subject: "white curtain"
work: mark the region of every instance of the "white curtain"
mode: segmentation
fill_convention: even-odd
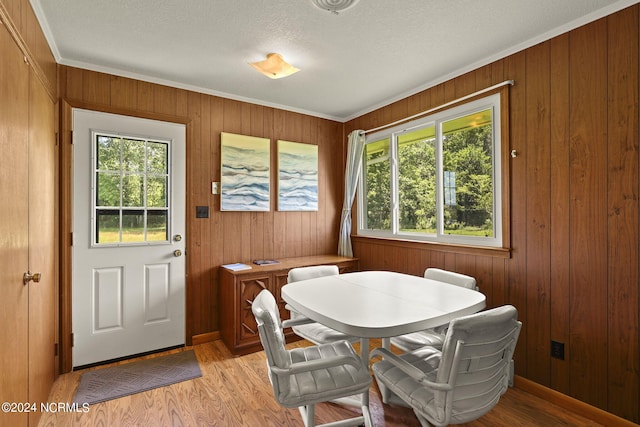
[[[338,247],[338,254],[344,256],[353,256],[352,246],[350,237],[351,233],[351,210],[356,192],[358,180],[360,175],[365,138],[363,130],[355,130],[349,133],[347,159],[345,174],[345,188]]]

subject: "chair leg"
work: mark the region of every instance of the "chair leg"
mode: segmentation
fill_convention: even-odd
[[[391,390],[388,389],[385,384],[380,381],[378,381],[378,386],[380,390],[381,397],[384,404],[389,404],[390,402],[389,401],[390,397],[392,394]]]
[[[356,425],[368,427],[373,427],[373,424],[368,404],[368,392],[363,394],[362,414],[362,416],[327,423],[316,426],[315,421],[315,405],[302,406],[298,408],[302,418],[305,427],[339,427],[356,426]]]
[[[512,359],[509,364],[509,378],[508,383],[509,387],[514,387],[514,360]]]
[[[315,420],[314,422],[315,414],[315,405],[311,404],[312,405],[308,405],[302,406],[298,408],[301,414],[302,419],[305,427],[315,427]]]
[[[358,425],[363,425],[366,427],[373,427],[373,424],[369,407],[369,389],[368,391],[363,392],[360,399],[359,398],[362,412],[362,416],[352,418],[338,421],[330,422],[326,424],[317,425],[317,427],[327,426],[325,427],[342,427]],[[298,407],[300,413],[305,427],[316,427],[315,420],[315,405],[313,404]]]
[[[362,415],[364,419],[364,426],[367,427],[373,427],[373,424],[370,412],[369,405],[369,390],[368,390],[362,394],[362,405],[361,407],[362,411]]]

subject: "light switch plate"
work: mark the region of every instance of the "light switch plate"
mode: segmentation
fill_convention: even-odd
[[[207,206],[196,206],[196,218],[209,218],[209,207]]]
[[[219,194],[219,182],[212,182],[211,191],[213,195]]]

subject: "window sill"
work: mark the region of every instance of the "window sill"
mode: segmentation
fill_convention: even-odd
[[[435,251],[442,252],[486,256],[506,259],[511,257],[511,248],[493,247],[462,245],[448,243],[434,242],[429,242],[372,236],[352,235],[351,237],[354,242],[372,243],[373,241],[384,245]]]

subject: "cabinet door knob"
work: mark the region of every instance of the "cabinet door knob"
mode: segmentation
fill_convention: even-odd
[[[23,284],[26,285],[31,281],[35,283],[39,283],[41,278],[41,273],[37,273],[31,274],[30,272],[26,272],[23,276]]]

